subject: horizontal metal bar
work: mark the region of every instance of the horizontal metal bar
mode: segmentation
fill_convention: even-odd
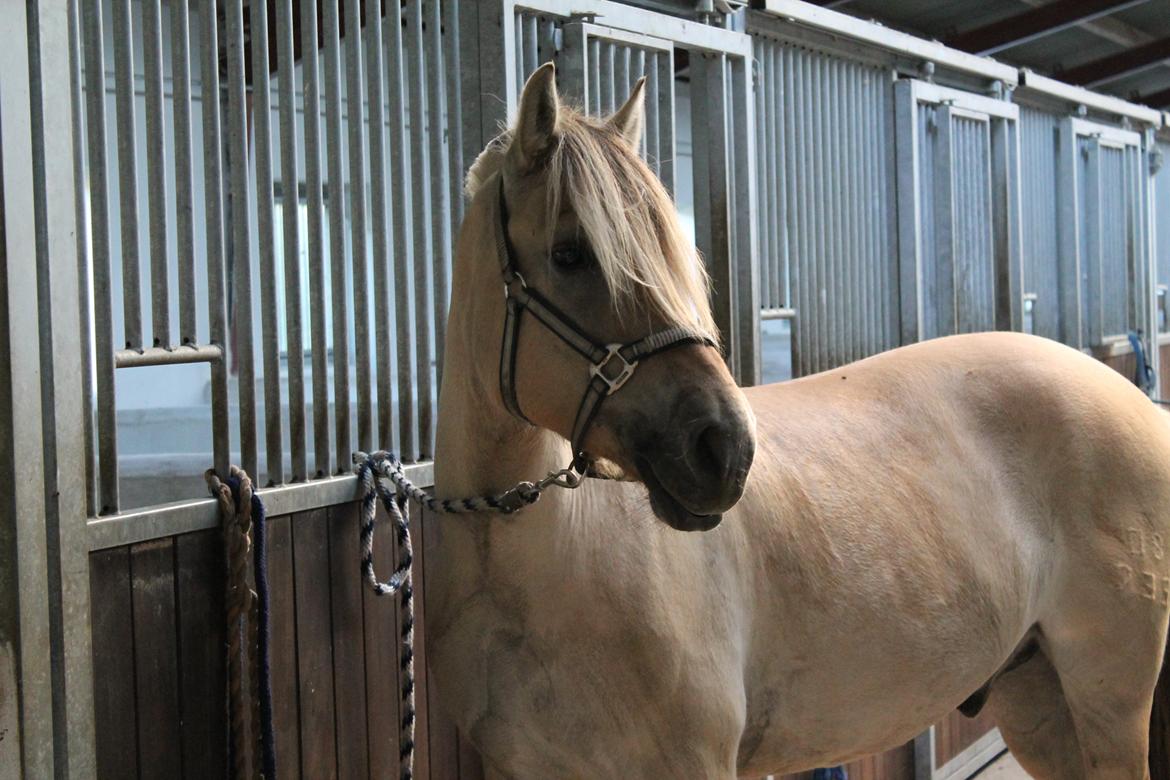
[[[215,528],[220,524],[217,501],[209,497],[177,502],[90,519],[87,524],[89,548],[91,552],[179,534]],[[258,494],[264,503],[267,517],[275,517],[358,500],[360,487],[355,475],[349,474],[299,483],[287,484],[259,490]],[[416,485],[429,486],[433,481],[433,462],[405,465],[405,476]]]
[[[1079,118],[1071,118],[1071,125],[1075,135],[1092,137],[1098,139],[1102,144],[1122,149],[1126,147],[1140,148],[1142,143],[1141,133],[1131,130],[1127,130]]]
[[[1123,117],[1127,117],[1157,127],[1162,126],[1163,120],[1162,112],[1115,97],[1102,94],[1037,74],[1028,69],[1021,69],[1019,75],[1019,85],[1025,93],[1032,92],[1066,101],[1074,105],[1083,105],[1087,108]]]
[[[765,308],[760,311],[760,319],[764,321],[777,320],[792,320],[796,319],[797,312],[795,308]]]
[[[993,728],[957,755],[941,766],[936,768],[932,775],[932,780],[952,780],[969,777],[1007,749],[998,728]]]
[[[963,111],[1014,120],[1018,119],[1019,106],[1003,100],[937,85],[932,83],[915,80],[912,85],[915,98],[918,102],[944,103]]]
[[[587,40],[592,37],[601,38],[611,42],[624,43],[635,48],[647,50],[656,50],[668,53],[673,53],[673,45],[671,41],[646,34],[630,32],[616,28],[602,25],[585,23],[580,26]]]
[[[1009,86],[1018,84],[1019,74],[1017,69],[988,58],[969,54],[934,41],[929,41],[838,12],[797,0],[753,0],[752,7],[795,24],[813,28],[885,50],[923,59],[944,68],[1000,81]]]
[[[673,41],[680,47],[749,58],[753,55],[751,38],[745,34],[605,0],[519,0],[511,6],[516,10],[528,10],[565,17],[593,17],[592,21],[628,30],[653,30],[655,36]]]
[[[223,349],[217,345],[185,345],[170,349],[158,347],[141,350],[126,349],[115,351],[115,368],[126,368],[201,363],[217,363],[223,359]]]

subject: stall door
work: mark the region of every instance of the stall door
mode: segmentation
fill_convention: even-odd
[[[1019,329],[1022,323],[1022,299],[1018,242],[1018,214],[1015,191],[1018,149],[1016,140],[1018,107],[1007,102],[906,79],[896,84],[898,164],[899,248],[904,343],[953,334],[1004,328]]]

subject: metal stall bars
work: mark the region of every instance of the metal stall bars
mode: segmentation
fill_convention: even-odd
[[[1018,194],[1018,105],[906,78],[895,85],[897,119],[899,244],[902,292],[902,333],[904,343],[951,334],[996,329],[1022,329],[1023,301]]]
[[[352,496],[353,478],[345,474],[352,445],[374,439],[401,449],[418,484],[429,484],[437,388],[453,237],[460,212],[463,149],[451,149],[451,119],[464,115],[459,98],[461,4],[434,0],[382,5],[379,25],[343,18],[340,3],[282,0],[251,14],[242,0],[206,0],[180,8],[148,0],[147,43],[141,58],[126,0],[115,0],[115,79],[107,80],[106,4],[83,3],[79,73],[86,88],[77,132],[88,141],[86,203],[93,237],[85,252],[93,267],[94,344],[97,426],[89,543],[94,550],[215,526],[215,503],[196,497],[128,510],[120,499],[114,368],[209,362],[213,463],[221,471],[231,459],[267,476],[266,503],[294,511],[341,502]],[[159,171],[158,149],[176,173],[147,192],[133,190],[137,160],[146,157],[147,173]],[[133,84],[144,76],[147,100],[174,114],[174,130],[160,121],[140,124],[142,99]],[[106,104],[116,106],[128,132],[107,136]],[[150,347],[141,343],[140,311],[145,304],[151,313]],[[149,242],[151,262],[139,262],[136,248]],[[294,17],[301,21],[302,50],[296,54]],[[135,375],[135,382],[157,382],[146,370]],[[261,16],[275,15],[271,29]]]
[[[564,93],[570,100],[576,100],[589,115],[598,116],[610,114],[622,105],[639,78],[646,77],[645,95],[646,115],[641,151],[647,162],[670,191],[674,192],[675,145],[674,121],[675,107],[673,64],[674,58],[673,44],[668,40],[580,21],[566,23],[563,29],[564,44],[560,82]]]
[[[1131,351],[1124,334],[1132,328],[1148,335],[1158,333],[1155,227],[1154,131],[1162,122],[1161,112],[1023,71],[1015,99],[1028,104],[1025,113],[1035,129],[1027,134],[1020,148],[1029,191],[1050,189],[1047,199],[1056,218],[1040,234],[1027,236],[1031,251],[1025,259],[1026,273],[1034,285],[1043,333],[1109,361]],[[1035,233],[1036,204],[1029,199],[1024,206],[1030,232]],[[1158,376],[1159,352],[1152,338],[1148,356],[1154,376]],[[1046,282],[1056,288],[1050,292],[1039,287]]]
[[[825,370],[898,345],[903,341],[899,244],[899,191],[905,189],[898,146],[894,88],[898,76],[914,78],[926,73],[963,95],[978,98],[998,83],[1009,88],[1017,82],[1016,69],[808,3],[791,0],[755,0],[746,28],[756,38],[757,102],[763,117],[757,130],[760,153],[760,209],[761,283],[766,317],[793,317],[793,362],[795,376]],[[976,128],[964,125],[968,138],[972,160],[979,152]],[[964,181],[970,189],[986,188],[987,176],[973,175]],[[984,141],[982,152],[1002,146]]]
[[[794,31],[764,16],[753,23],[757,77],[758,131],[760,264],[763,318],[793,318],[793,374],[799,376],[826,370],[898,345],[898,287],[894,198],[895,192],[892,95],[893,73],[887,66],[833,55],[787,39]]]
[[[697,244],[711,274],[715,319],[725,341],[728,364],[741,384],[756,384],[760,378],[758,289],[756,280],[755,169],[754,102],[750,38],[741,33],[603,0],[506,0],[481,5],[478,50],[482,73],[477,77],[482,103],[481,143],[487,143],[503,109],[490,95],[506,96],[507,111],[514,110],[523,79],[540,63],[552,58],[560,65],[564,87],[592,112],[607,113],[628,91],[641,67],[648,77],[647,157],[670,189],[679,179],[673,159],[675,117],[672,50],[686,50],[693,99],[691,124],[694,141],[694,200]],[[650,124],[657,121],[656,137],[650,136]],[[489,23],[493,18],[504,20],[498,27]]]

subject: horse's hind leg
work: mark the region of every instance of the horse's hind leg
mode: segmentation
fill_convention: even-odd
[[[1148,777],[1149,718],[1153,692],[1158,679],[1167,625],[1162,560],[1143,561],[1134,574],[1116,581],[1092,576],[1089,561],[1080,569],[1082,576],[1069,585],[1059,608],[1050,618],[1041,620],[1042,646],[1057,673],[1076,731],[1087,778],[1094,780],[1142,780]]]
[[[1058,676],[1043,652],[1037,652],[1028,661],[1000,675],[992,685],[987,705],[1008,747],[1024,769],[1032,776],[1041,780],[1078,780],[1085,777],[1078,742],[1071,713],[1065,701]]]

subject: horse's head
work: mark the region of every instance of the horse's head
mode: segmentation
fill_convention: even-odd
[[[514,415],[572,440],[578,465],[645,483],[655,515],[678,530],[712,529],[741,496],[754,453],[754,417],[717,351],[705,270],[681,228],[674,205],[663,186],[637,154],[645,114],[641,82],[625,105],[606,121],[597,121],[559,103],[552,64],[537,69],[524,88],[516,124],[488,147],[469,173],[468,190],[474,197],[473,211],[492,221],[493,239],[473,248],[479,278],[492,277],[507,290],[507,301],[497,287],[476,293],[494,297],[493,339],[500,339],[499,322],[506,322],[502,346],[477,359],[477,371],[500,375],[489,395]]]

